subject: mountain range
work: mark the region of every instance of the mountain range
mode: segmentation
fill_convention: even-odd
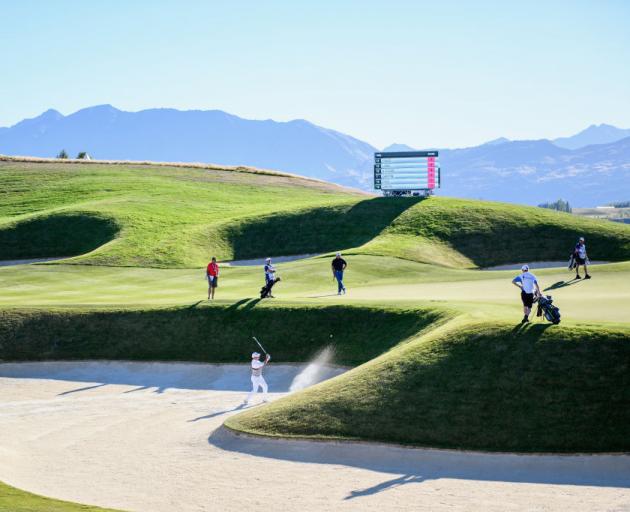
[[[124,112],[107,104],[83,109],[67,116],[51,109],[32,119],[26,119],[10,127],[0,128],[0,154],[51,157],[64,148],[71,157],[84,150],[97,159],[145,160],[184,162],[203,162],[230,165],[247,165],[290,172],[367,190],[371,190],[373,154],[379,149],[354,137],[302,120],[279,122],[271,120],[247,120],[219,110],[200,110],[150,109],[137,112]],[[456,149],[422,148],[439,149],[443,180],[439,194],[533,204],[564,198],[575,206],[591,206],[630,199],[630,131],[603,124],[591,126],[574,136],[548,140],[513,141],[500,138],[475,147]],[[404,144],[393,144],[384,150],[403,151],[414,149]]]
[[[22,121],[9,128],[0,129],[0,154],[48,157],[57,155],[64,148],[71,157],[84,150],[94,159],[145,160],[179,162],[202,162],[229,165],[244,165],[292,172],[349,186],[366,189],[370,187],[374,148],[368,144],[345,134],[318,126],[304,120],[281,122],[270,120],[248,120],[217,110],[203,111],[199,110],[181,111],[173,109],[150,109],[137,112],[124,112],[107,104],[83,109],[65,117],[52,109],[35,118]]]

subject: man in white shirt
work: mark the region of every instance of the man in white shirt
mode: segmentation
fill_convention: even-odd
[[[271,357],[267,354],[263,363],[260,360],[260,353],[254,352],[252,353],[251,370],[251,375],[252,389],[245,400],[245,404],[249,404],[250,401],[257,392],[259,387],[262,388],[263,396],[263,402],[267,402],[267,396],[268,386],[262,374],[263,367],[268,363]]]
[[[526,323],[529,322],[529,315],[531,312],[534,300],[534,291],[537,295],[541,295],[541,293],[537,279],[534,274],[530,273],[528,265],[523,265],[521,269],[522,273],[511,281],[511,282],[521,290],[521,298],[523,305],[524,315],[522,323]]]

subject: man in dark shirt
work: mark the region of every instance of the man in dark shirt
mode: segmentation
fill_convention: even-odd
[[[344,294],[346,293],[346,289],[343,283],[343,273],[347,266],[347,262],[341,257],[341,253],[337,252],[335,257],[332,261],[332,265],[331,265],[334,278],[336,278],[338,285],[338,295]]]

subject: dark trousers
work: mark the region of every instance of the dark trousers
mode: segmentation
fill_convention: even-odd
[[[336,280],[337,278],[338,286],[338,293],[341,293],[345,288],[343,282],[343,271],[337,270],[335,270],[334,273]]]

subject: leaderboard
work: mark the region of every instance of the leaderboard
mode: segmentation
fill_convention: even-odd
[[[374,174],[374,189],[386,192],[394,192],[431,191],[439,186],[440,172],[438,151],[413,151],[411,152],[383,152],[375,153]]]

